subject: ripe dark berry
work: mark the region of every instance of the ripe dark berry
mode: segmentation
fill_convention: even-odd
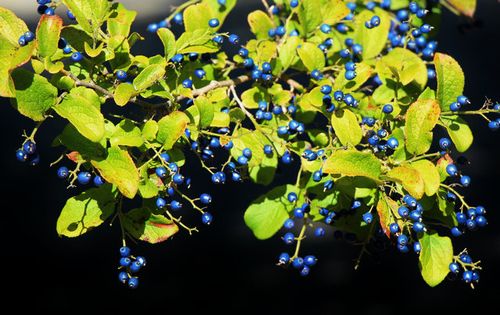
[[[314,235],[317,237],[323,237],[326,233],[325,229],[321,227],[317,227],[314,232]]]
[[[363,221],[368,224],[371,224],[373,220],[373,215],[369,212],[365,213],[364,213],[362,217]]]
[[[105,182],[103,178],[99,175],[96,175],[93,180],[94,185],[98,187],[99,187],[105,184]]]
[[[292,202],[292,203],[297,201],[298,197],[296,193],[292,192],[288,194],[287,197],[288,201]]]
[[[284,243],[288,245],[292,244],[295,240],[295,235],[293,233],[289,232],[285,234],[284,233],[283,239]]]
[[[413,249],[415,253],[419,254],[421,251],[421,244],[419,242],[415,242],[413,245]]]
[[[304,210],[301,208],[295,208],[293,213],[295,218],[300,219],[304,218]]]
[[[28,43],[34,40],[35,38],[35,34],[33,32],[29,31],[28,31],[24,33],[24,38],[25,36],[26,43]]]
[[[499,129],[500,127],[500,123],[498,121],[494,120],[488,123],[488,126],[490,130],[495,131]]]
[[[380,17],[376,15],[371,18],[370,23],[373,27],[376,27],[380,25]]]
[[[457,167],[453,164],[448,164],[446,168],[446,172],[451,176],[456,176],[458,175],[458,171]]]
[[[209,194],[205,193],[204,193],[200,195],[200,202],[205,205],[207,205],[211,203],[212,202],[212,198]]]
[[[387,114],[389,114],[393,112],[393,106],[390,104],[386,104],[385,106],[384,104],[382,111]]]
[[[468,187],[469,186],[471,182],[471,178],[470,177],[466,175],[462,175],[460,178],[460,182],[464,187]]]
[[[458,263],[454,262],[452,263],[450,263],[449,268],[452,273],[457,274],[460,272],[460,267]]]
[[[299,0],[290,0],[290,7],[292,8],[296,8],[299,4]]]
[[[129,277],[127,273],[128,272],[123,271],[119,273],[118,277],[120,282],[124,284],[128,282]]]
[[[310,267],[315,265],[317,263],[317,259],[316,257],[312,255],[307,255],[309,256],[305,256],[304,261],[304,263],[305,265]]]
[[[300,269],[304,266],[304,262],[303,258],[299,257],[295,258],[292,262],[292,266],[296,269]]]
[[[206,73],[203,69],[199,68],[194,71],[194,75],[200,79],[203,79],[205,77]]]
[[[457,227],[453,227],[451,230],[451,234],[455,237],[458,237],[462,235],[462,231]]]
[[[140,262],[136,261],[135,261],[131,264],[130,265],[130,272],[132,273],[136,273],[142,268],[142,264]]]
[[[155,172],[158,177],[162,179],[166,178],[168,174],[168,172],[166,168],[162,166],[156,168]]]
[[[123,257],[127,257],[130,256],[131,252],[130,248],[125,246],[124,246],[122,247],[121,247],[119,251],[120,251],[120,255]]]
[[[353,80],[356,76],[356,72],[351,70],[349,70],[345,72],[345,78],[348,80]]]
[[[441,138],[439,141],[439,146],[444,150],[448,149],[451,144],[451,140],[447,138]]]
[[[127,73],[123,70],[119,70],[117,71],[116,72],[116,76],[118,80],[122,81],[126,81],[127,79]]]
[[[402,206],[398,208],[398,214],[403,218],[407,218],[409,215],[409,209],[407,207],[403,206]]]
[[[464,271],[462,275],[462,280],[467,283],[471,283],[472,282],[473,272],[469,270],[465,271]]]
[[[287,264],[290,260],[290,255],[287,253],[281,253],[278,260],[279,262],[279,264]]]
[[[201,219],[203,224],[206,225],[210,225],[212,223],[213,219],[213,217],[211,213],[207,212],[206,212],[202,214],[202,218]]]
[[[185,79],[182,83],[183,87],[187,89],[191,89],[193,85],[193,83],[191,79]]]
[[[402,234],[398,236],[397,240],[398,244],[403,246],[407,244],[408,242],[408,237],[404,234]]]
[[[239,36],[235,34],[231,34],[228,39],[230,43],[235,45],[239,44],[240,40]]]
[[[399,146],[399,142],[396,138],[392,137],[387,140],[387,146],[392,149],[394,150]]]
[[[36,150],[36,145],[33,141],[27,140],[23,145],[23,149],[25,153],[30,155],[32,154],[35,154]]]
[[[391,223],[389,227],[391,233],[394,234],[398,232],[399,231],[399,227],[397,223]]]
[[[121,258],[120,259],[120,263],[119,261],[120,266],[125,267],[126,267],[130,266],[131,262],[131,259],[128,257],[123,257]]]
[[[219,26],[220,24],[219,20],[217,18],[213,18],[209,20],[209,26],[213,28],[215,28]]]
[[[81,185],[85,185],[89,183],[91,179],[92,175],[88,172],[83,171],[78,173],[77,178],[78,181]]]
[[[156,200],[156,205],[159,209],[163,209],[165,206],[166,208],[167,202],[164,198],[158,197]]]
[[[173,175],[172,180],[176,185],[181,185],[184,181],[184,176],[182,174],[178,173],[177,173]]]
[[[28,156],[24,150],[17,150],[16,153],[16,157],[18,161],[22,162],[26,162],[28,158]]]
[[[69,175],[69,170],[68,168],[63,166],[64,167],[60,167],[57,171],[57,174],[58,178],[62,179],[66,179]]]
[[[137,256],[136,259],[136,261],[140,263],[142,266],[143,267],[147,266],[146,265],[146,259],[142,256]]]
[[[131,289],[136,289],[138,287],[139,283],[139,279],[136,277],[131,277],[128,281],[128,287]]]
[[[170,204],[170,208],[174,211],[178,211],[178,210],[182,209],[182,203],[176,200],[172,200]]]
[[[294,220],[290,218],[286,220],[285,221],[283,225],[284,228],[287,229],[292,229],[295,225]]]
[[[273,149],[271,145],[265,145],[264,148],[264,153],[267,155],[272,155],[273,153]]]
[[[72,61],[74,62],[78,62],[83,60],[83,55],[79,52],[74,52],[71,56]]]
[[[452,102],[454,103],[450,104],[450,110],[453,112],[459,111],[461,107],[459,103],[457,102]]]
[[[420,233],[425,231],[425,225],[421,222],[415,222],[413,225],[413,229],[416,233]]]

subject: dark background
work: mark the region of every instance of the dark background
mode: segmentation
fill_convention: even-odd
[[[212,226],[191,237],[182,232],[166,243],[154,246],[142,244],[132,245],[134,253],[146,256],[149,265],[140,275],[141,284],[139,290],[131,291],[118,283],[116,272],[120,234],[117,228],[106,225],[78,239],[58,238],[55,229],[56,219],[67,197],[75,192],[65,190],[65,184],[56,178],[54,169],[48,169],[48,163],[57,158],[57,153],[48,146],[61,127],[56,125],[42,130],[38,140],[43,161],[41,166],[32,168],[17,162],[13,154],[22,141],[22,129],[32,130],[32,123],[20,117],[5,100],[0,100],[0,132],[2,139],[1,169],[2,173],[0,236],[2,243],[0,250],[0,283],[6,291],[0,297],[0,305],[4,308],[13,307],[17,310],[48,310],[67,313],[117,311],[125,312],[159,310],[163,313],[184,312],[232,311],[238,313],[299,313],[305,310],[317,315],[351,310],[355,313],[390,314],[404,312],[404,305],[423,313],[462,311],[466,308],[492,306],[499,295],[500,265],[500,215],[498,211],[499,133],[490,133],[484,121],[470,119],[477,140],[467,155],[473,165],[465,169],[474,181],[466,196],[471,203],[487,206],[489,226],[475,233],[470,233],[455,243],[456,252],[467,246],[475,260],[482,260],[483,269],[481,282],[474,291],[459,281],[447,281],[432,290],[422,280],[418,270],[417,257],[413,254],[402,255],[391,249],[379,256],[366,256],[358,272],[352,269],[359,249],[345,243],[326,239],[321,242],[305,242],[303,254],[313,253],[319,257],[319,262],[308,278],[302,278],[293,270],[285,270],[274,266],[278,254],[286,248],[278,238],[264,242],[256,240],[245,226],[242,217],[245,207],[267,188],[250,185],[210,186],[206,176],[195,180],[193,193],[205,187],[214,195],[213,211],[215,220]],[[494,0],[480,0],[476,17],[483,24],[461,33],[459,26],[466,21],[447,12],[443,16],[439,50],[454,56],[462,66],[466,75],[466,94],[478,108],[486,96],[500,101],[500,66],[499,62],[500,18],[500,5]],[[229,19],[226,30],[242,29],[240,34],[246,36],[246,14],[259,5],[256,0],[254,5],[240,5]],[[189,223],[198,224],[197,216],[187,218]],[[279,176],[278,181],[285,182],[285,176]],[[146,47],[153,41],[150,35]]]

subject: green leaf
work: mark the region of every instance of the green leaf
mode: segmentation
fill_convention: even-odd
[[[346,5],[344,1],[340,0],[322,0],[321,9],[318,11],[321,13],[323,22],[324,23],[332,25],[337,23],[347,16],[350,12],[349,8]],[[319,12],[316,10],[316,14]]]
[[[265,145],[273,145],[263,133],[259,131],[253,131],[243,128],[241,128],[232,140],[233,142],[233,147],[231,150],[231,155],[236,159],[242,155],[243,149],[248,148],[252,151],[252,157],[248,162],[249,171],[251,179],[256,183],[264,185],[268,185],[273,181],[278,163],[278,157],[276,153],[269,155],[264,154],[263,149]]]
[[[348,109],[339,109],[332,114],[331,121],[333,127],[336,135],[340,141],[344,146],[355,146],[361,142],[362,136],[362,130],[360,126],[356,116],[353,112]]]
[[[356,63],[356,74],[357,72],[356,78],[352,80],[346,80],[345,75],[346,70],[344,69],[340,72],[335,81],[333,86],[334,90],[341,90],[345,92],[353,91],[359,88],[372,76],[373,70],[370,66],[365,63]]]
[[[122,146],[139,147],[143,144],[143,140],[141,130],[130,120],[124,119],[116,126],[116,130],[110,138],[110,142],[111,146]]]
[[[36,33],[36,36],[38,44],[38,51],[40,56],[45,57],[49,57],[55,54],[58,48],[58,44],[63,24],[62,18],[57,15],[52,15],[52,16],[44,14],[40,19]]]
[[[83,30],[90,34],[94,34],[95,30],[99,29],[105,20],[109,12],[110,4],[108,0],[61,0],[75,16],[79,25],[83,28]]]
[[[437,79],[437,98],[441,106],[442,111],[450,111],[450,104],[456,101],[458,96],[462,95],[465,83],[465,77],[462,69],[456,60],[446,54],[436,53],[434,57],[434,62],[436,70]]]
[[[107,21],[107,25],[108,31],[111,37],[119,36],[125,38],[129,36],[132,23],[133,23],[137,15],[136,11],[126,9],[124,5],[120,3],[114,3],[111,8],[111,13],[109,18]]]
[[[183,54],[192,53],[196,53],[200,54],[218,52],[219,48],[213,41],[212,36],[209,30],[199,29],[193,32],[184,32],[177,40],[176,45],[176,49],[177,53]]]
[[[200,117],[200,127],[202,128],[206,128],[210,126],[214,118],[215,113],[214,112],[214,107],[212,103],[204,96],[199,96],[199,97],[195,99],[194,103],[198,110]]]
[[[321,69],[325,67],[325,57],[322,51],[315,44],[309,43],[303,43],[302,46],[297,49],[298,54],[301,60],[309,71],[317,70]]]
[[[378,73],[383,77],[391,75],[398,80],[405,86],[413,82],[417,84],[422,89],[426,86],[428,78],[426,65],[418,55],[404,48],[396,47],[386,55],[382,57],[379,66],[384,67],[383,71]]]
[[[216,127],[218,128],[229,127],[230,123],[230,118],[229,114],[222,112],[215,112],[214,115],[214,117],[210,125],[210,127]]]
[[[361,44],[363,48],[362,55],[364,60],[373,58],[379,55],[385,47],[391,24],[391,17],[386,11],[376,7],[373,11],[365,10],[358,14],[356,17],[357,22],[356,27],[355,42]],[[365,22],[370,20],[375,15],[380,16],[380,25],[369,29],[365,27]]]
[[[18,38],[28,30],[26,24],[11,11],[7,9],[0,7],[0,92],[0,97],[15,97],[15,86],[10,74],[13,69],[21,66],[30,60],[33,52],[36,46],[36,40],[23,47],[18,46]]]
[[[293,37],[288,37],[285,41],[283,45],[279,46],[278,51],[279,49],[279,60],[284,70],[288,69],[291,66],[298,60],[297,51],[297,47],[302,43],[301,39],[297,36],[291,36]]]
[[[37,74],[21,69],[16,69],[12,74],[16,90],[16,98],[12,100],[15,106],[20,113],[36,121],[40,121],[44,120],[46,111],[56,104],[58,91],[56,87],[49,83],[47,79]]]
[[[161,215],[152,214],[151,211],[145,208],[137,208],[126,213],[123,217],[123,225],[126,231],[131,234],[134,238],[153,244],[159,243],[165,241],[172,236],[176,234],[179,230],[178,226],[175,223]]]
[[[323,168],[323,172],[329,174],[339,174],[343,176],[351,176],[349,177],[360,176],[369,178],[379,183],[379,177],[381,173],[381,163],[372,153],[366,152],[361,152],[354,150],[336,150],[325,162]]]
[[[176,111],[164,117],[158,122],[158,130],[157,141],[162,144],[164,149],[167,150],[171,149],[178,139],[183,135],[186,128],[189,122],[188,116],[182,112]]]
[[[152,64],[144,69],[134,80],[133,83],[134,88],[138,91],[142,91],[150,87],[156,83],[160,79],[165,75],[166,71],[164,65],[158,64]]]
[[[412,104],[409,108],[406,114],[406,126],[405,130],[406,140],[406,147],[408,151],[413,154],[418,155],[425,153],[430,149],[433,137],[432,131],[437,123],[441,113],[441,111],[437,102],[433,100],[419,100]]]
[[[56,229],[59,236],[73,237],[77,237],[87,232],[100,225],[114,212],[115,204],[115,195],[110,184],[106,184],[98,188],[93,188],[88,190],[77,196],[68,199],[57,221]]]
[[[241,96],[242,101],[245,107],[249,109],[257,109],[258,107],[258,103],[261,101],[265,101],[269,103],[271,99],[266,89],[259,85],[258,85],[243,92]]]
[[[98,142],[103,138],[105,129],[104,126],[104,118],[100,110],[100,101],[98,95],[91,89],[83,87],[79,87],[72,90],[64,99],[61,103],[56,105],[53,107],[60,116],[69,120],[83,136],[94,142]]]
[[[143,125],[142,130],[142,136],[145,140],[150,141],[151,141],[155,140],[158,132],[159,127],[157,122],[153,120],[149,120]]]
[[[98,170],[100,174],[106,181],[115,185],[124,196],[130,199],[134,198],[138,190],[139,180],[139,173],[132,159],[127,150],[120,149],[119,147],[110,147],[106,158],[99,160],[93,160],[92,165]]]
[[[164,54],[166,59],[169,60],[176,54],[176,42],[175,35],[167,28],[160,28],[157,32],[157,34],[162,42],[164,47]]]
[[[435,206],[431,209],[425,211],[425,216],[428,216],[434,219],[436,219],[450,227],[458,226],[458,222],[456,217],[455,206],[454,202],[449,202],[446,197],[446,191],[441,191],[436,195],[437,203],[437,207]]]
[[[303,29],[303,33],[307,36],[308,34],[312,32],[321,24],[322,20],[322,16],[319,11],[318,2],[317,0],[301,0],[300,3],[299,8],[297,13],[299,21]],[[321,69],[320,67],[315,69]]]
[[[411,163],[411,167],[418,171],[424,182],[424,188],[426,196],[433,196],[438,192],[440,183],[440,175],[438,170],[434,164],[431,161],[423,159],[424,160],[419,160]]]
[[[257,39],[265,39],[269,38],[268,31],[274,27],[274,23],[266,13],[260,10],[251,12],[248,16],[248,23],[250,26],[252,33],[255,34]]]
[[[113,98],[115,102],[118,106],[125,106],[129,102],[131,98],[135,97],[139,92],[135,90],[134,86],[132,84],[128,83],[122,83],[117,86],[117,87],[114,93],[114,98]]]
[[[284,222],[289,216],[288,212],[292,210],[294,205],[287,200],[287,195],[292,192],[299,194],[300,192],[296,186],[290,185],[285,185],[274,188],[266,194],[256,199],[245,212],[244,217],[245,223],[259,240],[264,240],[273,236],[282,226]]]
[[[106,151],[103,144],[93,142],[81,135],[78,131],[72,124],[68,124],[60,135],[54,140],[54,145],[62,144],[70,151],[75,151],[81,154],[84,159],[99,159],[105,157]]]
[[[411,195],[417,199],[421,199],[423,197],[425,190],[425,186],[424,181],[419,171],[415,169],[408,166],[400,166],[390,170],[386,175],[391,180],[402,184],[404,189]]]
[[[215,32],[221,27],[211,28],[209,25],[209,20],[213,18],[213,14],[212,9],[208,4],[204,3],[200,3],[193,5],[189,6],[183,13],[185,29],[186,32],[193,32],[197,30],[207,30],[209,29]]]
[[[445,4],[446,3],[459,13],[468,17],[472,18],[474,15],[476,8],[476,0],[444,0]]]
[[[457,151],[461,152],[465,152],[469,149],[473,142],[473,135],[471,130],[466,121],[457,115],[452,116],[442,116],[441,120],[449,134],[451,139],[456,147]]]
[[[318,129],[307,129],[306,131],[309,137],[313,143],[317,146],[321,147],[325,147],[329,144],[330,140],[328,134],[322,130]]]
[[[449,237],[441,237],[435,232],[430,233],[424,233],[422,237],[419,239],[422,249],[419,258],[419,265],[423,279],[429,286],[434,287],[443,281],[449,272],[449,265],[453,260],[453,250],[452,243]]]

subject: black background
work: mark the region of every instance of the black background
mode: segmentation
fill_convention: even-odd
[[[191,237],[182,232],[166,243],[154,246],[142,244],[132,245],[134,253],[144,255],[148,260],[148,266],[140,275],[141,284],[139,290],[131,291],[118,283],[116,270],[121,236],[117,227],[104,226],[78,239],[58,238],[55,229],[56,220],[66,198],[75,192],[65,190],[65,184],[56,178],[54,169],[48,169],[48,163],[56,158],[58,153],[49,147],[51,139],[61,130],[59,125],[48,126],[39,135],[38,142],[43,161],[41,166],[32,168],[17,162],[13,154],[22,141],[21,134],[24,128],[31,130],[32,123],[20,117],[4,99],[0,102],[0,133],[2,137],[1,172],[0,267],[0,285],[6,290],[0,297],[2,308],[13,307],[17,310],[47,310],[72,313],[88,312],[97,313],[159,310],[163,313],[223,311],[242,313],[299,313],[305,311],[317,314],[351,311],[355,313],[388,314],[405,312],[405,306],[423,313],[460,311],[470,307],[493,306],[500,293],[498,282],[500,278],[500,244],[498,198],[499,156],[498,141],[500,134],[490,132],[483,120],[470,119],[477,139],[467,155],[472,164],[464,170],[474,181],[466,195],[471,204],[482,204],[488,208],[489,227],[472,234],[468,234],[455,243],[456,251],[468,247],[473,258],[482,260],[484,269],[480,283],[474,291],[459,281],[447,281],[433,289],[426,286],[419,274],[416,255],[412,254],[402,255],[391,249],[382,255],[365,257],[358,272],[352,269],[359,249],[339,241],[306,242],[303,254],[313,253],[319,257],[319,262],[308,278],[302,278],[293,270],[284,270],[273,265],[278,254],[286,248],[277,237],[268,241],[257,241],[245,226],[242,217],[245,207],[267,188],[250,185],[211,186],[205,176],[196,179],[193,192],[208,190],[214,197],[213,211],[215,220],[212,226]],[[445,12],[443,19],[439,50],[454,56],[462,66],[466,75],[466,94],[478,108],[486,96],[500,101],[500,66],[498,61],[500,33],[500,5],[492,0],[480,0],[477,16],[482,25],[461,32],[459,26],[466,21]],[[228,20],[227,30],[241,29],[240,34],[246,36],[246,14],[260,3],[240,5]],[[148,36],[146,46],[159,51],[158,43],[152,44],[152,36]],[[198,225],[197,217],[187,217],[187,222]],[[281,174],[276,181],[284,183],[288,178]],[[138,29],[144,29],[145,25],[138,25]]]

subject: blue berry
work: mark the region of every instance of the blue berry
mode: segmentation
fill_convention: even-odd
[[[299,4],[299,0],[290,0],[290,7],[292,8],[296,8]]]
[[[142,266],[141,262],[137,261],[134,261],[130,266],[130,272],[133,273],[137,273],[142,267]]]
[[[465,214],[460,212],[456,213],[456,218],[458,223],[463,225],[464,224],[466,223],[467,218]]]
[[[128,287],[131,289],[136,289],[138,287],[139,283],[139,279],[136,277],[131,277],[128,281]]]
[[[217,35],[215,36],[214,36],[212,40],[216,43],[220,45],[223,44],[224,40],[224,37],[221,35]]]
[[[118,80],[122,81],[126,81],[127,79],[127,73],[123,70],[119,70],[116,72],[116,76]]]
[[[239,156],[237,159],[238,164],[243,165],[247,165],[248,163],[248,158],[244,156]]]
[[[317,263],[317,259],[316,257],[312,255],[309,255],[304,257],[304,263],[305,265],[310,267],[315,265]]]
[[[211,195],[207,194],[208,193],[204,193],[200,195],[200,202],[205,205],[207,205],[211,203],[212,202],[212,198]]]
[[[496,120],[492,120],[494,121],[490,121],[488,124],[489,129],[493,131],[497,131],[500,127],[500,122]]]
[[[126,257],[130,256],[131,252],[130,248],[125,246],[121,247],[119,251],[121,256],[122,257]]]
[[[172,163],[169,163],[168,167],[172,173],[177,173],[178,171],[178,165],[174,162],[170,162]]]
[[[176,14],[173,19],[174,22],[179,25],[183,25],[183,14],[180,12]]]
[[[441,138],[439,141],[439,145],[441,149],[445,150],[448,149],[451,144],[451,140],[447,138]]]
[[[304,259],[300,257],[295,258],[292,262],[292,266],[296,269],[301,269],[304,265]]]
[[[391,223],[389,227],[391,233],[394,234],[398,232],[399,231],[399,227],[397,223]]]
[[[26,154],[31,155],[35,153],[36,151],[36,144],[33,142],[29,140],[23,144],[23,150]]]
[[[136,260],[139,264],[141,264],[142,267],[145,267],[146,265],[146,259],[142,256],[138,256],[137,255]]]
[[[467,283],[471,283],[472,281],[473,272],[469,270],[465,271],[464,271],[462,275],[462,280]]]
[[[44,14],[52,16],[55,14],[55,9],[53,7],[49,7],[45,10]]]
[[[76,20],[76,18],[74,14],[69,10],[67,10],[66,15],[67,13],[67,17],[71,20],[74,20],[72,21]]]
[[[177,173],[173,175],[172,180],[176,185],[181,185],[184,181],[184,176],[182,174],[178,173]]]
[[[219,26],[220,24],[219,20],[217,18],[213,18],[209,20],[209,26],[213,28],[215,28]]]
[[[457,97],[457,101],[460,105],[464,106],[468,104],[470,104],[470,103],[469,99],[465,96],[461,95],[462,96]]]
[[[415,222],[412,227],[415,232],[418,233],[423,232],[425,231],[425,227],[423,223],[421,222]]]
[[[213,220],[213,215],[208,212],[206,212],[202,214],[202,223],[205,225],[209,225],[211,224]]]
[[[468,230],[473,231],[477,228],[477,226],[476,221],[472,219],[468,219],[466,222],[466,226]]]
[[[289,232],[285,234],[284,233],[283,239],[284,243],[288,245],[292,244],[295,240],[295,235],[293,233]]]
[[[242,152],[243,156],[244,156],[249,159],[251,159],[252,155],[252,153],[251,149],[247,148],[244,148]]]
[[[89,183],[91,179],[92,176],[91,175],[89,172],[81,171],[83,172],[79,172],[77,176],[77,179],[80,184],[85,185]]]
[[[239,44],[240,40],[239,36],[235,34],[231,34],[228,39],[230,43],[235,45]]]
[[[300,219],[304,218],[304,210],[301,208],[295,208],[293,213],[295,218]]]
[[[238,53],[242,58],[246,58],[248,57],[249,51],[245,48],[240,48],[238,52]]]
[[[283,225],[284,228],[287,229],[292,229],[295,225],[294,220],[290,218],[286,220],[285,221]]]
[[[356,72],[351,70],[349,70],[345,72],[345,78],[348,80],[353,80],[356,76]]]
[[[162,209],[167,206],[167,202],[164,198],[158,197],[156,200],[156,204],[157,208]]]
[[[281,253],[278,259],[279,263],[282,264],[287,264],[290,260],[290,255],[287,253]]]
[[[176,200],[172,200],[170,204],[170,208],[174,211],[178,211],[178,210],[182,209],[182,203]]]
[[[283,26],[278,26],[275,30],[275,34],[276,36],[280,36],[280,37],[285,35],[286,33],[286,28]],[[273,37],[275,36],[270,36]]]
[[[226,4],[226,0],[218,0],[218,4],[222,6],[225,6]]]
[[[69,170],[68,168],[63,166],[64,167],[60,167],[57,171],[57,174],[58,178],[62,179],[66,179],[69,175]]]
[[[122,257],[119,262],[120,266],[125,267],[126,267],[130,266],[131,262],[131,259],[128,257]]]
[[[285,152],[281,158],[281,161],[285,164],[290,164],[293,160],[293,158],[291,154],[287,151],[288,152]]]
[[[330,33],[331,31],[331,26],[327,24],[322,24],[320,28],[321,32],[325,33],[326,34]]]
[[[394,150],[399,146],[399,142],[396,138],[392,137],[387,140],[387,146],[392,149]]]
[[[450,104],[450,110],[453,112],[459,111],[461,107],[458,102],[452,102],[454,103]]]
[[[381,21],[380,22],[380,17],[376,15],[374,16],[370,19],[370,24],[373,26],[371,27],[375,27],[379,26]]]
[[[365,213],[364,213],[362,217],[363,221],[368,224],[371,224],[373,220],[373,215],[369,212]]]
[[[320,90],[321,92],[322,93],[326,95],[331,93],[332,89],[333,88],[329,85],[323,85]]]
[[[407,207],[403,206],[402,206],[398,208],[398,214],[403,218],[407,218],[409,215],[409,209]]]
[[[290,192],[287,196],[288,201],[293,203],[297,201],[298,197],[296,193],[292,192]]]
[[[457,227],[453,227],[451,230],[451,234],[455,237],[458,237],[462,235],[463,234],[461,230]]]
[[[273,153],[273,149],[271,145],[265,145],[264,148],[264,153],[267,155],[272,155]]]
[[[391,104],[388,104],[384,105],[382,110],[385,114],[389,114],[393,112],[393,106]]]
[[[321,227],[317,227],[314,232],[314,235],[317,237],[323,237],[326,233],[325,229]]]
[[[460,270],[460,267],[458,263],[454,262],[452,262],[451,264],[450,262],[449,269],[450,271],[455,274],[458,274]]]
[[[463,262],[468,264],[472,263],[472,258],[467,254],[461,254],[459,257],[459,259]]]
[[[83,61],[83,55],[79,52],[74,52],[71,56],[72,61],[77,62],[81,61],[82,59]]]
[[[162,166],[155,168],[155,172],[158,177],[162,179],[166,178],[168,174],[168,172],[166,168]]]
[[[303,267],[300,272],[300,275],[306,277],[304,276],[308,276],[310,272],[310,267],[306,265],[306,266]]]
[[[419,254],[421,251],[421,244],[419,242],[415,242],[413,245],[413,249],[416,254]]]
[[[28,31],[24,33],[24,37],[26,41],[26,43],[28,43],[34,40],[35,38],[35,34],[33,32],[29,31]]]
[[[470,177],[466,175],[462,175],[460,178],[460,182],[464,187],[468,187],[469,186],[471,182],[471,178]]]
[[[311,72],[311,77],[315,80],[319,80],[323,79],[323,74],[318,70],[316,69]]]
[[[103,178],[99,175],[96,175],[93,180],[94,185],[98,187],[99,187],[105,184],[105,182]]]
[[[183,87],[187,89],[191,89],[193,85],[193,83],[191,79],[185,79],[182,83]]]
[[[200,68],[196,69],[195,68],[194,75],[200,79],[203,79],[204,78],[206,74],[205,70],[204,70]]]
[[[398,236],[397,240],[398,244],[403,246],[407,244],[408,242],[408,237],[404,234],[402,234]]]
[[[272,71],[272,67],[270,63],[268,62],[264,62],[262,65],[262,71],[265,73],[270,73]]]
[[[446,172],[451,176],[456,176],[458,175],[458,171],[457,167],[453,164],[448,164],[446,168]]]
[[[129,276],[128,276],[127,272],[123,271],[119,273],[118,277],[120,282],[124,284],[129,280]]]
[[[476,214],[479,215],[485,215],[486,213],[486,209],[482,206],[477,206],[476,209]]]

